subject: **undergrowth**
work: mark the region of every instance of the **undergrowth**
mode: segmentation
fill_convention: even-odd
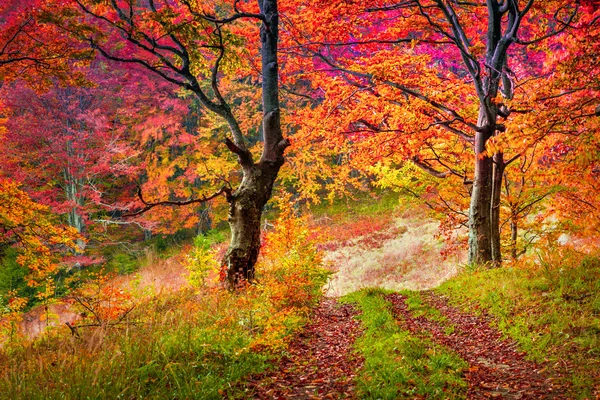
[[[73,297],[82,318],[70,328],[64,325],[51,329],[32,343],[14,333],[14,320],[6,319],[11,324],[0,326],[0,330],[13,335],[5,337],[0,354],[0,398],[14,399],[101,398],[123,399],[144,398],[169,399],[235,397],[242,377],[265,370],[287,345],[293,333],[306,322],[310,311],[320,297],[327,274],[321,267],[320,254],[308,239],[309,233],[302,219],[295,217],[287,207],[273,230],[267,234],[257,270],[259,283],[248,286],[234,293],[222,289],[214,280],[219,278],[219,271],[208,272],[197,264],[212,249],[199,239],[191,261],[196,263],[191,286],[174,293],[144,297],[134,291],[127,293],[102,278],[84,285]]]
[[[583,255],[566,249],[555,249],[539,255],[537,261],[522,262],[509,267],[494,269],[477,269],[465,272],[442,285],[437,291],[450,296],[452,302],[469,311],[484,310],[492,314],[497,325],[505,334],[518,342],[521,349],[527,352],[529,358],[538,362],[547,362],[555,369],[565,374],[572,384],[573,396],[584,399],[600,395],[600,315],[600,256]]]
[[[357,394],[359,398],[380,399],[417,398],[445,399],[450,398],[457,399],[466,397],[467,385],[461,375],[467,367],[466,362],[449,350],[427,339],[417,337],[405,330],[395,321],[391,311],[391,304],[383,298],[387,292],[379,289],[365,289],[343,297],[346,302],[356,303],[362,312],[361,319],[366,333],[355,342],[356,349],[365,360],[364,367],[357,378]]]

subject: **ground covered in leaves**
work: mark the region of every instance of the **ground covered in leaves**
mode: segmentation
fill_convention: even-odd
[[[248,398],[267,399],[341,399],[354,397],[354,378],[357,370],[361,368],[362,360],[353,354],[352,349],[354,341],[361,332],[360,323],[354,318],[358,312],[349,304],[339,305],[335,299],[325,298],[316,310],[312,320],[291,344],[286,355],[281,360],[277,368],[273,371],[252,377],[244,391]]]
[[[524,353],[518,350],[515,342],[505,339],[499,331],[490,325],[490,319],[486,316],[477,316],[465,313],[450,305],[444,296],[429,291],[392,293],[385,296],[385,300],[398,326],[413,335],[447,349],[466,361],[468,367],[460,374],[466,383],[466,399],[502,398],[507,399],[570,399],[569,389],[556,371],[545,365],[535,363],[526,359]],[[352,304],[338,304],[335,299],[325,298],[316,310],[312,320],[291,344],[287,353],[274,370],[253,376],[247,381],[242,394],[243,398],[270,399],[342,399],[369,396],[369,392],[355,392],[355,377],[361,374],[363,360],[353,349],[355,340],[365,331],[357,317],[358,313]],[[399,383],[390,381],[385,383],[394,386],[389,398],[452,398],[465,396],[465,391],[454,391],[448,387],[438,394],[421,394],[411,378],[403,389]],[[402,363],[403,357],[397,357],[397,363]]]
[[[396,293],[390,294],[385,298],[392,303],[394,316],[408,329],[416,335],[424,335],[431,336],[434,342],[447,346],[453,350],[470,364],[465,376],[469,386],[466,398],[473,399],[486,398],[533,399],[568,398],[568,388],[558,382],[558,377],[554,371],[551,377],[547,365],[540,365],[525,359],[525,354],[517,350],[515,342],[503,338],[498,330],[490,326],[488,318],[466,314],[449,305],[445,298],[432,292],[423,292],[421,296],[425,304],[425,308],[429,307],[429,312],[416,313],[411,311],[404,295]]]

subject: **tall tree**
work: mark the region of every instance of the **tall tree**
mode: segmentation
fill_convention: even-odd
[[[506,167],[519,158],[521,150],[506,160],[501,150],[491,151],[488,145],[492,138],[503,135],[512,128],[514,116],[527,111],[520,106],[528,103],[527,82],[541,75],[544,60],[553,55],[544,51],[549,40],[560,50],[560,39],[577,21],[579,5],[566,1],[537,2],[516,0],[463,2],[436,0],[380,1],[366,3],[355,1],[316,1],[309,6],[303,1],[290,2],[283,11],[288,26],[285,32],[286,76],[308,95],[316,98],[320,105],[309,112],[320,122],[311,125],[307,134],[317,141],[328,140],[332,146],[343,141],[350,159],[358,158],[371,164],[391,156],[413,163],[434,176],[454,180],[456,185],[465,184],[470,193],[469,214],[469,262],[481,264],[499,264],[501,260],[500,243],[500,205],[502,180]],[[465,157],[467,148],[473,149],[468,164]],[[300,111],[306,119],[308,112]]]
[[[185,204],[204,201],[225,193],[229,206],[229,221],[232,233],[230,245],[223,262],[227,268],[229,285],[234,288],[240,280],[252,280],[255,274],[254,267],[260,248],[260,220],[263,208],[271,196],[272,188],[280,168],[284,162],[283,153],[290,143],[282,135],[279,102],[278,66],[277,58],[279,15],[276,0],[260,0],[254,3],[240,1],[211,3],[183,0],[138,2],[133,0],[113,1],[93,1],[75,0],[61,2],[67,8],[60,14],[54,14],[55,22],[87,43],[103,57],[120,64],[137,64],[177,86],[193,93],[204,108],[220,116],[228,125],[229,133],[224,141],[227,148],[237,156],[242,178],[237,188],[225,186],[214,194],[184,201],[148,201],[140,195],[143,205],[134,215],[164,204]],[[244,68],[240,54],[246,45],[260,49],[262,89],[262,133],[264,138],[260,158],[257,162],[248,145],[247,134],[243,132],[232,105],[231,94],[224,92],[223,82],[238,69]],[[73,17],[75,10],[79,16]]]

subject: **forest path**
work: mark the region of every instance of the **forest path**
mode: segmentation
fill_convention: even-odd
[[[349,304],[339,304],[333,298],[324,298],[320,305],[316,310],[310,322],[291,344],[275,370],[252,377],[246,387],[247,398],[264,399],[345,399],[354,398],[354,379],[356,372],[362,367],[362,360],[352,354],[352,348],[355,338],[361,334],[360,323],[354,317],[359,313]]]
[[[551,377],[547,371],[548,365],[541,365],[524,359],[525,353],[517,351],[517,344],[513,341],[502,338],[502,334],[495,328],[491,327],[488,318],[464,313],[449,304],[444,296],[429,291],[420,293],[426,305],[442,312],[440,320],[413,315],[406,304],[406,297],[396,292],[385,297],[391,303],[394,316],[402,326],[415,335],[430,337],[434,341],[451,349],[468,362],[469,367],[464,376],[469,386],[467,399],[485,399],[492,398],[515,399],[565,399],[570,397],[566,395],[569,389],[559,382],[556,370]]]
[[[437,225],[427,218],[413,218],[398,215],[381,219],[359,218],[351,223],[330,225],[332,239],[321,246],[335,272],[326,289],[326,296],[315,312],[311,321],[291,344],[286,354],[272,371],[251,377],[245,387],[246,398],[265,399],[335,399],[356,398],[354,378],[361,374],[363,361],[353,350],[353,343],[362,333],[361,323],[355,317],[360,313],[350,305],[337,303],[338,296],[366,287],[381,287],[395,290],[406,289],[419,290],[424,303],[440,316],[439,320],[424,317],[409,309],[402,294],[396,293],[385,296],[400,326],[415,336],[425,337],[452,350],[469,364],[463,378],[468,384],[467,399],[569,399],[568,390],[556,369],[526,360],[524,353],[519,351],[515,342],[503,338],[498,329],[491,327],[489,317],[471,315],[449,305],[446,298],[429,290],[454,275],[462,254],[448,260],[442,256],[442,247],[434,237]],[[409,394],[403,397],[401,388],[399,398],[420,398]]]

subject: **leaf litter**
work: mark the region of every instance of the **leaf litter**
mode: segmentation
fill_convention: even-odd
[[[359,321],[354,318],[359,312],[350,304],[338,304],[334,298],[324,298],[315,312],[311,321],[290,345],[286,355],[282,358],[275,370],[252,376],[247,382],[245,390],[247,398],[266,399],[354,399],[354,379],[357,371],[361,369],[363,360],[353,352],[353,343],[362,331]]]
[[[405,301],[406,297],[398,293],[389,294],[386,299],[391,302],[395,318],[415,335],[431,334],[434,341],[452,349],[470,364],[465,376],[469,386],[467,398],[474,399],[502,398],[507,399],[563,399],[570,398],[567,393],[569,388],[560,379],[561,375],[560,371],[552,371],[552,377],[549,373],[549,366],[526,360],[525,353],[518,351],[516,342],[503,338],[501,332],[490,325],[490,318],[486,316],[477,316],[464,313],[449,304],[445,297],[429,291],[421,293],[425,302],[439,310],[446,319],[443,323],[420,316],[416,317],[411,314]],[[449,327],[453,328],[449,334],[445,329]]]

